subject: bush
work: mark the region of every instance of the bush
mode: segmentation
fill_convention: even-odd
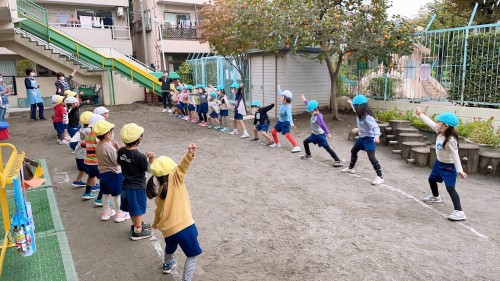
[[[387,100],[391,100],[395,97],[396,87],[398,85],[401,83],[401,79],[399,79],[388,77],[387,78],[381,77],[376,77],[378,78],[373,78],[369,81],[369,85],[368,85],[371,96],[375,97],[384,98],[384,91],[385,79],[387,79],[387,90],[386,94]]]

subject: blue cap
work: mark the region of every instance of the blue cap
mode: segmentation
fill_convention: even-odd
[[[212,94],[210,94],[213,99],[216,99],[217,98],[217,94],[213,92],[210,93]]]
[[[260,107],[260,102],[256,100],[252,102],[251,107]]]
[[[307,112],[309,112],[309,113],[313,111],[317,108],[318,108],[319,104],[316,100],[310,100],[309,102],[308,100],[307,108]]]
[[[224,90],[224,86],[222,85],[218,85],[216,89],[217,90]]]
[[[239,89],[240,87],[241,86],[237,83],[235,82],[231,84],[231,88],[234,88]]]
[[[436,117],[436,120],[441,122],[451,127],[455,127],[459,124],[459,120],[457,116],[455,114],[448,112],[444,112]]]
[[[192,85],[188,85],[186,86],[187,90],[192,90],[193,88],[193,86]]]
[[[181,86],[177,86],[177,88],[175,88],[179,91],[183,89],[182,88]]]
[[[362,95],[358,95],[354,97],[352,103],[354,105],[359,105],[363,104],[368,103],[368,100],[366,96]]]
[[[195,89],[196,88],[197,89],[201,88],[204,89],[205,87],[205,85],[202,84],[196,85]]]

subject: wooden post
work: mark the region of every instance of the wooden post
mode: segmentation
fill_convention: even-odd
[[[418,129],[412,128],[397,128],[394,133],[395,137],[396,135],[396,140],[398,140],[398,136],[403,133],[420,133]]]
[[[500,152],[492,151],[484,151],[479,153],[479,168],[478,170],[480,174],[489,174],[493,175],[500,176]]]
[[[412,142],[410,141],[417,142],[423,142],[423,135],[414,133],[401,133],[398,137],[397,147],[398,149],[402,149],[402,145],[400,145],[404,142]]]
[[[429,168],[431,168],[432,170],[435,161],[437,158],[436,153],[435,146],[433,146],[431,147],[430,148],[429,160],[428,164]]]
[[[479,162],[479,145],[476,144],[462,143],[459,146],[459,154],[462,164],[463,168],[466,173],[476,173],[478,172]]]
[[[393,129],[393,133],[397,128],[409,128],[411,125],[410,121],[402,120],[390,120],[389,123],[390,127]]]
[[[349,132],[348,136],[348,140],[351,141],[355,141],[357,136],[358,136],[359,129],[358,128],[354,128]]]
[[[380,143],[385,143],[387,138],[388,133],[387,133],[386,129],[390,126],[389,125],[388,123],[381,123],[379,124],[378,124],[381,133],[380,138]]]
[[[420,147],[412,148],[411,151],[410,158],[415,160],[414,162],[417,167],[424,167],[428,166],[429,158],[430,154],[430,150],[432,150],[432,148],[427,146],[422,146],[424,147]]]
[[[411,141],[409,142],[403,142],[401,145],[402,154],[401,155],[402,159],[405,160],[412,158],[411,155],[411,149],[414,148],[427,146],[428,145],[424,142],[417,142]]]

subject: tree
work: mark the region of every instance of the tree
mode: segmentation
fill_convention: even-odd
[[[374,0],[370,1],[360,0],[273,0],[268,6],[267,15],[271,15],[272,26],[270,35],[280,38],[282,45],[293,53],[300,53],[300,50],[306,47],[317,47],[319,51],[315,59],[326,63],[329,73],[331,83],[330,98],[330,105],[334,119],[339,119],[337,101],[337,79],[341,65],[349,61],[368,60],[377,59],[386,66],[386,72],[392,65],[393,55],[403,55],[412,53],[416,37],[411,34],[410,26],[404,20],[396,17],[388,21],[387,10],[389,5],[387,0]]]

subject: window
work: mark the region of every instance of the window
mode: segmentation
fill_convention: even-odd
[[[45,67],[41,65],[37,65],[36,68],[36,75],[42,77],[47,77],[56,76],[56,72],[52,71]]]
[[[184,25],[187,23],[185,22],[190,22],[190,14],[186,13],[164,13],[164,19],[165,23],[168,23],[172,25]]]

